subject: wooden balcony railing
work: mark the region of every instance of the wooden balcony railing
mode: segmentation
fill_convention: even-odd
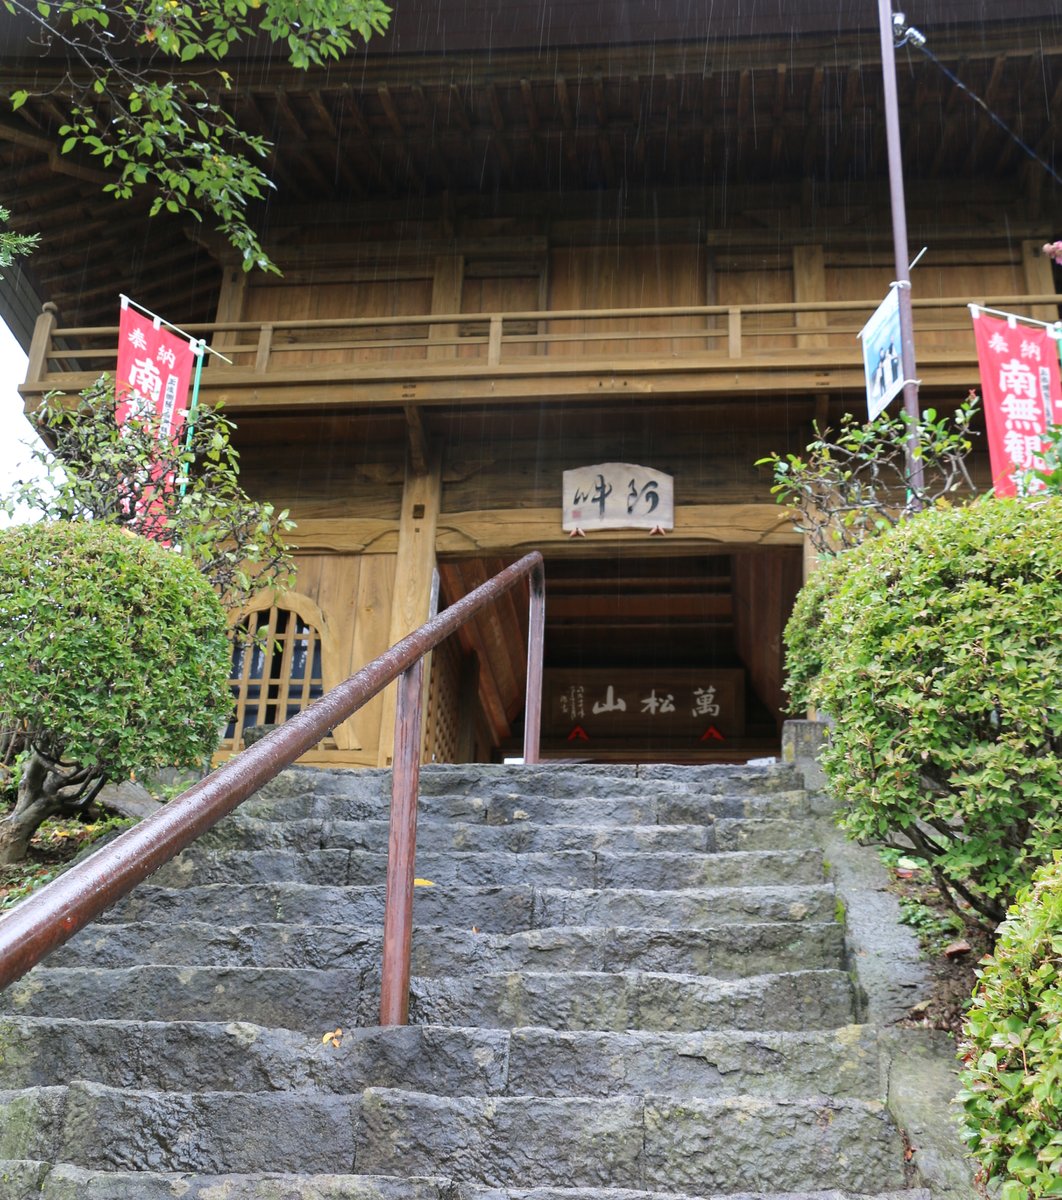
[[[551,311],[547,310],[235,322],[189,325],[185,328],[225,353],[232,365],[212,359],[203,384],[238,403],[240,390],[310,381],[402,380],[394,398],[417,403],[416,381],[618,373],[665,374],[691,370],[733,378],[734,367],[782,374],[810,370],[818,386],[829,386],[828,372],[844,372],[832,383],[854,386],[862,372],[857,333],[877,304],[876,300]],[[77,390],[116,366],[117,327],[60,327],[55,306],[46,305],[35,330],[24,393],[28,398],[51,389]],[[914,299],[915,337],[920,368],[967,367],[976,361],[968,307],[971,302],[1048,320],[1057,319],[1062,296],[1043,294]]]

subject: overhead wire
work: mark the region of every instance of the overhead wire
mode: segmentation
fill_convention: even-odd
[[[910,25],[902,28],[903,38],[897,42],[897,48],[910,44],[922,52],[952,83],[962,91],[1031,158],[1044,168],[1056,182],[1062,184],[1062,178],[1052,165],[1038,154],[1013,131],[999,115],[995,113],[983,99],[974,92],[929,49],[924,35]]]

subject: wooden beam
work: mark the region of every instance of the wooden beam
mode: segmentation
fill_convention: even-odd
[[[380,84],[377,89],[377,93],[386,118],[398,140],[405,141],[406,132],[397,112],[390,89],[387,84]]]
[[[563,130],[561,136],[561,142],[563,151],[569,164],[573,168],[578,168],[579,163],[575,138],[575,125],[567,81],[563,75],[558,75],[555,81],[558,109],[561,115]]]
[[[785,141],[784,119],[785,113],[785,96],[787,72],[786,64],[782,63],[777,66],[775,76],[775,93],[772,114],[774,128],[772,137],[771,160],[772,175],[780,168],[782,152]]]
[[[419,84],[411,88],[425,132],[429,135],[428,151],[431,164],[447,190],[453,186],[453,177],[446,158],[441,152],[436,132],[436,112],[429,104],[424,90]]]
[[[513,158],[508,145],[506,134],[506,125],[502,114],[495,84],[493,82],[487,85],[486,92],[493,125],[495,133],[494,141],[507,178],[511,186],[514,180],[514,169]]]
[[[532,508],[444,513],[437,517],[436,543],[439,554],[517,554],[541,545],[558,556],[592,557],[597,553],[614,555],[616,545],[635,547],[647,556],[722,552],[735,545],[802,545],[802,537],[793,528],[786,511],[773,503],[725,505],[687,505],[676,508],[676,530],[665,537],[651,537],[640,531],[602,531],[574,541],[561,528],[560,508]],[[303,553],[395,554],[399,543],[399,521],[382,518],[319,518],[300,519],[290,541]]]
[[[577,596],[549,596],[549,616],[551,623],[555,621],[581,624],[594,623],[600,620],[614,621],[629,619],[643,619],[662,623],[681,622],[695,622],[732,616],[731,596],[715,594],[676,594],[670,590],[670,580],[669,589],[665,594],[642,595],[584,594]]]
[[[824,76],[824,67],[816,66],[813,70],[804,113],[805,129],[803,147],[803,172],[805,176],[809,175],[821,144],[822,98],[822,91]]]
[[[64,175],[83,181],[101,184],[113,182],[115,174],[99,170],[81,163],[77,159],[61,155],[58,148],[51,138],[36,133],[8,121],[0,120],[0,141],[7,142],[42,154],[46,157],[50,169],[57,174]]]
[[[560,508],[519,509],[440,514],[437,540],[439,553],[509,553],[541,547],[560,552],[583,555],[592,554],[595,548],[612,550],[617,545],[644,547],[646,553],[674,553],[680,549],[695,548],[695,552],[704,553],[708,542],[717,545],[800,545],[802,541],[785,510],[771,504],[751,505],[694,505],[677,507],[675,531],[663,538],[633,531],[600,531],[574,541],[561,528]]]
[[[536,171],[541,170],[543,162],[542,140],[539,131],[541,123],[531,83],[528,79],[524,78],[519,81],[523,107],[529,130],[532,155]]]

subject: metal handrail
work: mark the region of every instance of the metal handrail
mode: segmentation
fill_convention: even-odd
[[[405,1024],[408,1006],[417,793],[419,778],[421,686],[424,656],[483,608],[527,578],[531,587],[523,761],[535,764],[539,759],[544,621],[544,575],[542,555],[534,551],[502,571],[405,638],[331,691],[141,822],[27,898],[0,919],[0,989],[21,976],[176,855],[400,676],[394,751],[385,923],[381,1024]]]

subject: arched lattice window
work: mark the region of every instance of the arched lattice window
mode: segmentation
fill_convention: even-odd
[[[225,747],[235,751],[243,747],[252,730],[280,725],[323,694],[322,645],[320,632],[293,609],[275,604],[243,617],[233,630],[233,649],[229,683],[233,693],[234,709],[225,734]],[[322,747],[335,746],[331,739],[326,739]]]

